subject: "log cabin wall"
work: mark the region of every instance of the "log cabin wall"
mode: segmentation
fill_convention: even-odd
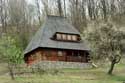
[[[61,50],[55,49],[57,50],[53,49],[39,49],[29,54],[29,56],[27,56],[27,62],[26,60],[27,64],[31,64],[37,62],[46,60],[45,61],[49,60],[47,61],[58,61],[73,62],[88,62],[87,59],[87,55],[85,51],[80,51],[66,50]]]

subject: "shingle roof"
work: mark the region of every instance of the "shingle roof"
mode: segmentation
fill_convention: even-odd
[[[79,34],[80,36],[80,34],[72,25],[68,23],[64,17],[54,16],[48,16],[45,22],[41,28],[37,31],[35,35],[32,39],[27,47],[24,52],[24,54],[26,54],[34,50],[39,47],[52,48],[67,49],[82,50],[89,50],[89,49],[86,45],[84,41],[81,41],[77,43],[73,42],[65,42],[52,40],[51,37],[57,32],[70,33],[75,34]]]

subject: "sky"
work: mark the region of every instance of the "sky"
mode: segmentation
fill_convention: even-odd
[[[26,1],[30,4],[34,4],[35,2],[35,0],[28,0]]]

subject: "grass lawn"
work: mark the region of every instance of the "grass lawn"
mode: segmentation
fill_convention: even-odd
[[[123,83],[124,80],[125,82],[125,64],[123,63],[119,63],[121,64],[117,64],[114,70],[113,75],[109,76],[108,74],[107,76],[107,72],[109,67],[98,68],[92,69],[83,69],[85,70],[79,69],[62,69],[61,68],[60,73],[56,74],[56,75],[48,73],[42,75],[38,74],[31,74],[16,76],[16,79],[13,81],[11,80],[9,76],[5,74],[1,74],[0,77],[0,83]],[[0,71],[1,72],[2,70],[1,69],[4,69],[3,72],[5,70],[3,67],[4,66],[0,67]]]

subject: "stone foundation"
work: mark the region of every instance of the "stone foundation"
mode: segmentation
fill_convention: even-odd
[[[44,69],[56,69],[69,68],[77,68],[81,69],[90,68],[92,67],[91,63],[86,63],[74,62],[70,62],[56,61],[40,61],[42,62],[38,62],[37,64],[32,64],[31,68],[32,67],[33,68],[37,68],[38,67]]]

